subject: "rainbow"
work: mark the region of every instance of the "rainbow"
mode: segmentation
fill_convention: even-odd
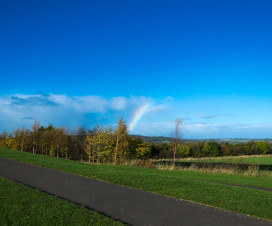
[[[148,105],[147,103],[143,105],[137,109],[136,110],[134,113],[134,114],[132,118],[131,122],[130,122],[128,127],[129,131],[132,131],[143,116],[147,111],[149,108],[149,103]]]

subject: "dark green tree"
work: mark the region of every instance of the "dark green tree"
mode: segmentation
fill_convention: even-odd
[[[209,141],[205,142],[203,149],[203,153],[204,152],[206,156],[211,156],[215,157],[219,155],[219,147],[217,143],[213,141]]]
[[[270,153],[270,146],[268,142],[266,141],[258,141],[256,144],[256,149],[260,151],[264,154],[266,154]]]

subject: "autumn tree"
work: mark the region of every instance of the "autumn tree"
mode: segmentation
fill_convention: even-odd
[[[114,132],[114,135],[116,140],[115,144],[114,159],[115,164],[116,164],[118,156],[122,158],[124,158],[127,153],[128,147],[128,133],[127,126],[124,121],[122,117],[121,117],[118,123],[118,126]]]
[[[30,131],[24,127],[21,129],[17,129],[13,132],[14,136],[15,139],[17,144],[17,148],[15,149],[20,149],[18,150],[23,151],[26,143],[27,142],[27,138],[30,134]]]
[[[95,159],[97,163],[99,163],[103,160],[109,160],[110,153],[112,152],[113,146],[113,139],[112,132],[110,127],[104,128],[99,126],[95,129],[94,133],[90,133],[86,136],[85,143],[85,147],[84,149],[88,156],[89,162],[91,157],[93,157],[93,161],[95,161]]]
[[[5,131],[1,134],[0,135],[0,147],[5,147],[5,141],[7,134]]]
[[[8,135],[8,133],[4,131],[1,136],[1,141],[0,145],[1,147],[10,148],[14,148],[16,145],[15,140],[10,132]]]
[[[150,155],[151,151],[150,150],[145,143],[140,144],[136,149],[137,157],[137,158],[142,159],[147,159]]]
[[[95,152],[96,140],[95,142],[96,136],[94,134],[90,133],[86,136],[86,138],[84,144],[84,149],[88,157],[88,162],[90,163],[92,158],[92,162],[94,163],[95,161]]]
[[[77,156],[78,154],[80,157],[81,162],[82,162],[85,154],[84,143],[86,139],[88,132],[86,128],[84,127],[78,127],[76,132],[76,136],[74,140],[76,143]]]
[[[84,148],[82,148],[82,144],[79,139],[77,131],[71,131],[69,136],[68,137],[68,148],[71,160],[72,159],[80,159],[82,163],[84,152]]]
[[[69,135],[69,131],[68,129],[64,129],[63,132],[63,137],[61,145],[61,150],[63,157],[64,155],[67,160],[68,158],[68,153],[69,147],[68,149],[69,141],[68,137]]]
[[[223,142],[220,146],[221,148],[222,154],[228,156],[232,153],[231,152],[230,146],[227,142]]]
[[[141,138],[134,138],[129,136],[128,139],[128,149],[127,147],[128,157],[130,159],[136,159],[137,157],[137,152],[136,150],[143,142]]]
[[[56,152],[57,158],[59,158],[59,156],[66,148],[67,142],[67,140],[68,142],[67,137],[65,133],[65,129],[63,128],[59,128],[54,131],[54,140],[53,144],[55,148]],[[66,156],[67,158],[67,155]]]
[[[40,141],[42,149],[42,154],[48,155],[50,150],[51,146],[53,146],[54,140],[54,134],[55,128],[51,125],[50,125],[46,128],[45,128],[41,135],[41,141]]]

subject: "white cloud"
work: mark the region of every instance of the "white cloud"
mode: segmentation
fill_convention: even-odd
[[[257,117],[255,113],[247,120],[235,112],[235,118],[233,114],[226,114],[223,112],[213,114],[210,107],[208,113],[202,115],[202,120],[198,120],[200,115],[195,113],[198,108],[176,101],[169,103],[164,100],[173,98],[167,98],[157,101],[151,98],[142,96],[118,97],[106,98],[99,96],[71,96],[55,94],[49,94],[27,95],[18,94],[10,95],[0,96],[0,132],[4,130],[11,131],[19,127],[24,126],[30,128],[33,123],[34,119],[38,119],[43,126],[51,123],[57,126],[65,126],[75,128],[77,125],[91,127],[96,124],[112,125],[116,124],[120,116],[123,116],[126,122],[135,122],[133,134],[149,135],[156,136],[161,135],[166,136],[170,136],[173,130],[175,118],[180,117],[183,121],[182,133],[184,138],[267,138],[272,132],[272,125],[256,120],[264,117]],[[144,106],[148,106],[148,109],[139,116],[139,110]]]
[[[164,101],[167,102],[171,102],[175,100],[175,98],[170,96],[166,96],[168,97],[165,97]]]
[[[236,115],[234,114],[215,114],[211,115],[206,115],[202,116],[204,115],[199,116],[200,118],[205,119],[210,119],[220,117],[225,117],[223,116],[231,117]]]
[[[158,112],[164,112],[170,109],[169,108],[169,107],[165,105],[161,104],[163,105],[160,105],[154,106],[149,109],[149,112],[155,113]]]
[[[96,113],[105,113],[109,107],[109,101],[102,97],[96,96],[85,96],[83,97],[76,97],[70,98],[71,102],[70,107],[77,109],[79,111],[89,113],[87,112]]]
[[[124,97],[114,97],[116,98],[112,98],[110,102],[110,105],[112,109],[117,110],[123,110],[127,107],[128,99]]]
[[[193,123],[184,123],[181,130],[182,138],[188,139],[195,138],[269,138],[268,134],[272,134],[272,124],[213,124],[198,122]],[[148,122],[140,123],[137,127],[133,132],[133,134],[139,134],[151,136],[156,136],[160,135],[170,137],[174,130],[174,121],[166,121],[164,122]]]
[[[114,124],[122,114],[128,121],[135,110],[146,103],[154,104],[154,101],[150,98],[139,96],[141,97],[132,96],[128,98],[124,97],[115,97],[107,99],[99,96],[71,96],[55,94],[41,95],[43,94],[33,95],[29,95],[17,94],[13,95],[0,96],[0,118],[1,125],[0,130],[7,130],[9,131],[22,126],[30,127],[32,124],[34,119],[38,119],[42,125],[47,125],[48,123],[52,123],[60,127],[60,125],[73,127],[80,125],[92,126],[92,124],[103,123]]]
[[[184,129],[184,131],[187,137],[211,138],[267,138],[270,133],[271,135],[272,131],[272,124],[219,124],[197,123],[193,123],[191,124],[185,124]]]

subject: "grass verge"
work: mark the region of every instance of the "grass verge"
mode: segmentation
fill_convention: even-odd
[[[0,177],[0,225],[72,225],[113,225],[115,226],[123,224],[106,217],[94,211],[89,210],[83,207],[56,197],[50,195],[35,189],[26,186],[8,179]]]
[[[272,178],[257,177],[238,175],[229,175],[212,173],[189,171],[175,171],[151,169],[131,166],[86,164],[74,161],[39,155],[4,149],[0,149],[0,156],[11,159],[42,166],[80,175],[124,185],[141,189],[161,194],[205,204],[230,210],[236,212],[255,216],[272,220],[272,192],[239,187],[235,187],[221,184],[214,184],[206,181],[210,181],[259,187],[272,188]]]

